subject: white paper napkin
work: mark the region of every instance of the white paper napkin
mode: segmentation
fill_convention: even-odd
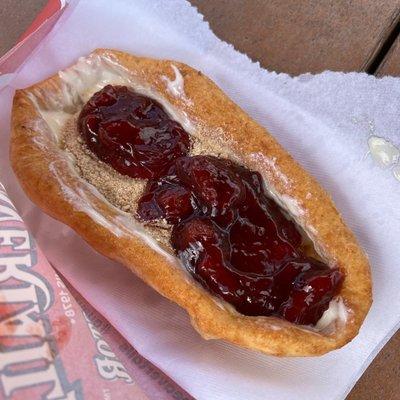
[[[121,266],[96,254],[68,228],[44,215],[26,199],[10,170],[8,160],[9,121],[13,89],[7,88],[0,92],[0,163],[1,179],[48,258],[93,305],[147,358],[157,365],[199,400],[263,400],[267,399],[296,400],[343,399],[379,350],[399,326],[400,318],[400,206],[400,182],[393,178],[391,171],[379,169],[367,154],[367,140],[372,131],[400,145],[400,80],[393,78],[376,79],[364,74],[347,74],[327,72],[315,76],[307,74],[296,78],[268,72],[214,36],[200,15],[186,2],[178,0],[145,0],[127,1],[87,0],[75,3],[65,13],[53,31],[33,54],[12,81],[13,87],[23,87],[56,72],[97,47],[112,47],[141,55],[181,60],[206,73],[236,102],[260,123],[268,128],[307,170],[311,172],[332,195],[339,209],[370,257],[374,283],[374,304],[358,337],[344,348],[319,358],[276,358],[241,349],[219,341],[205,341],[192,329],[185,313],[175,305],[164,299]]]

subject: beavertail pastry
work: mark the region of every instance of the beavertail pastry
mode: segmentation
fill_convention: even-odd
[[[180,305],[189,313],[193,325],[205,339],[221,339],[269,354],[291,356],[319,355],[343,346],[357,334],[371,304],[371,281],[368,261],[351,231],[347,228],[327,193],[292,158],[265,129],[255,122],[226,96],[215,84],[201,73],[179,62],[142,58],[112,50],[97,50],[67,69],[44,81],[16,93],[13,106],[11,152],[12,166],[27,195],[48,214],[70,226],[98,252],[125,265],[161,294]]]

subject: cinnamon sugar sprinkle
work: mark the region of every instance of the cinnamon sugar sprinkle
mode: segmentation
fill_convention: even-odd
[[[132,213],[136,211],[138,200],[146,185],[146,181],[125,176],[119,173],[110,166],[98,159],[87,147],[77,130],[77,116],[68,120],[63,129],[61,141],[61,147],[73,155],[76,163],[75,165],[78,171],[80,176],[97,188],[111,204],[125,212]]]
[[[130,214],[135,218],[139,198],[144,190],[147,182],[146,180],[132,178],[119,173],[110,166],[98,159],[87,147],[80,135],[77,129],[77,120],[78,114],[67,121],[62,130],[60,144],[62,149],[68,152],[73,156],[75,163],[75,167],[80,176],[95,187],[111,204],[121,210]],[[147,233],[157,240],[167,250],[173,253],[170,243],[171,226],[162,220],[144,224]]]
[[[81,177],[96,188],[111,204],[119,209],[132,215],[132,218],[136,218],[136,212],[138,205],[138,201],[142,194],[148,181],[144,179],[137,179],[123,175],[107,164],[98,159],[87,147],[79,133],[77,127],[77,123],[79,112],[66,121],[60,136],[60,147],[73,156],[76,170]],[[206,154],[212,154],[221,157],[234,158],[229,150],[227,143],[220,140],[221,136],[216,132],[205,134],[199,126],[199,133],[190,135],[192,144],[191,155]],[[165,248],[173,254],[170,242],[172,227],[164,220],[158,220],[144,223],[143,225],[148,234],[158,241]]]

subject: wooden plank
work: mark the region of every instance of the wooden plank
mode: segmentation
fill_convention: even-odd
[[[381,77],[386,75],[395,76],[400,76],[400,37],[398,36],[392,47],[389,51],[381,64],[376,72],[376,75]]]
[[[386,345],[365,372],[351,392],[348,396],[346,400],[399,400],[400,396],[400,331],[398,331]]]
[[[370,55],[365,64],[365,68],[364,69],[367,73],[375,75],[377,71],[380,67],[383,61],[392,48],[394,43],[400,32],[400,6],[398,6],[397,10],[392,14],[390,20],[387,21],[387,25],[382,31],[379,35],[377,39],[377,44],[374,50]]]
[[[47,2],[47,0],[0,0],[0,56],[7,52],[16,43],[18,39],[28,27]]]
[[[247,54],[254,60],[260,61],[261,65],[270,70],[295,74],[310,72],[319,72],[327,69],[342,71],[365,71],[387,34],[387,30],[392,24],[400,7],[400,1],[374,0],[302,0],[190,0],[204,16],[217,36],[234,45],[236,49]]]

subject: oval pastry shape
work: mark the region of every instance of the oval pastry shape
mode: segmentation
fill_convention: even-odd
[[[13,168],[27,195],[48,214],[70,226],[97,251],[125,265],[161,294],[184,308],[190,316],[193,325],[204,338],[223,339],[241,346],[280,356],[306,356],[323,354],[346,344],[357,334],[372,302],[370,269],[367,258],[338,212],[329,196],[311,176],[301,168],[270,134],[237,106],[209,79],[199,72],[179,62],[136,57],[119,51],[100,49],[78,60],[76,64],[40,83],[16,92],[14,99],[10,158]],[[288,218],[297,224],[300,234],[288,224],[286,229],[277,227],[278,236],[295,247],[305,241],[319,274],[308,272],[307,257],[300,267],[288,259],[279,271],[283,279],[301,268],[302,274],[291,289],[292,301],[281,306],[283,317],[259,315],[253,316],[242,303],[235,307],[198,284],[179,261],[165,235],[171,235],[171,223],[181,236],[172,243],[177,251],[190,248],[182,232],[195,229],[219,244],[192,266],[204,274],[217,264],[226,242],[219,230],[234,223],[229,232],[231,262],[251,270],[250,262],[246,266],[246,221],[251,220],[250,211],[242,212],[246,220],[232,220],[232,210],[240,207],[248,190],[246,184],[250,179],[253,192],[262,184],[268,193],[267,202],[276,221]],[[101,91],[107,85],[130,88],[124,95],[137,102],[139,112],[153,117],[151,129],[162,130],[161,141],[154,131],[141,133],[131,119],[129,126],[102,111],[101,107],[115,102],[111,88],[88,110],[85,105],[94,93]],[[319,298],[317,293],[328,293],[334,286],[340,288],[317,323],[309,316],[297,321],[296,312]],[[216,158],[233,160],[248,176],[243,182]],[[81,129],[86,132],[86,144],[92,152],[85,152],[77,135],[77,117],[82,112],[84,117]],[[143,150],[141,164],[124,170],[125,156]],[[215,218],[214,222],[198,215],[188,224],[186,220],[199,206]],[[174,79],[177,70],[181,77],[179,91],[170,91],[167,83]],[[108,159],[102,152],[102,144],[110,142],[117,155]],[[177,157],[176,174],[179,181],[165,175]],[[150,183],[144,198],[145,183],[138,178],[160,179],[160,183]],[[308,287],[317,288],[313,300],[304,295]],[[142,221],[158,220],[157,232]],[[262,287],[269,287],[271,280],[263,275]],[[206,164],[209,172],[208,176],[201,168]],[[217,191],[206,190],[214,184]],[[115,134],[127,131],[127,137]],[[140,141],[131,142],[131,134]],[[173,122],[163,122],[167,115]],[[104,123],[100,127],[100,115]]]

